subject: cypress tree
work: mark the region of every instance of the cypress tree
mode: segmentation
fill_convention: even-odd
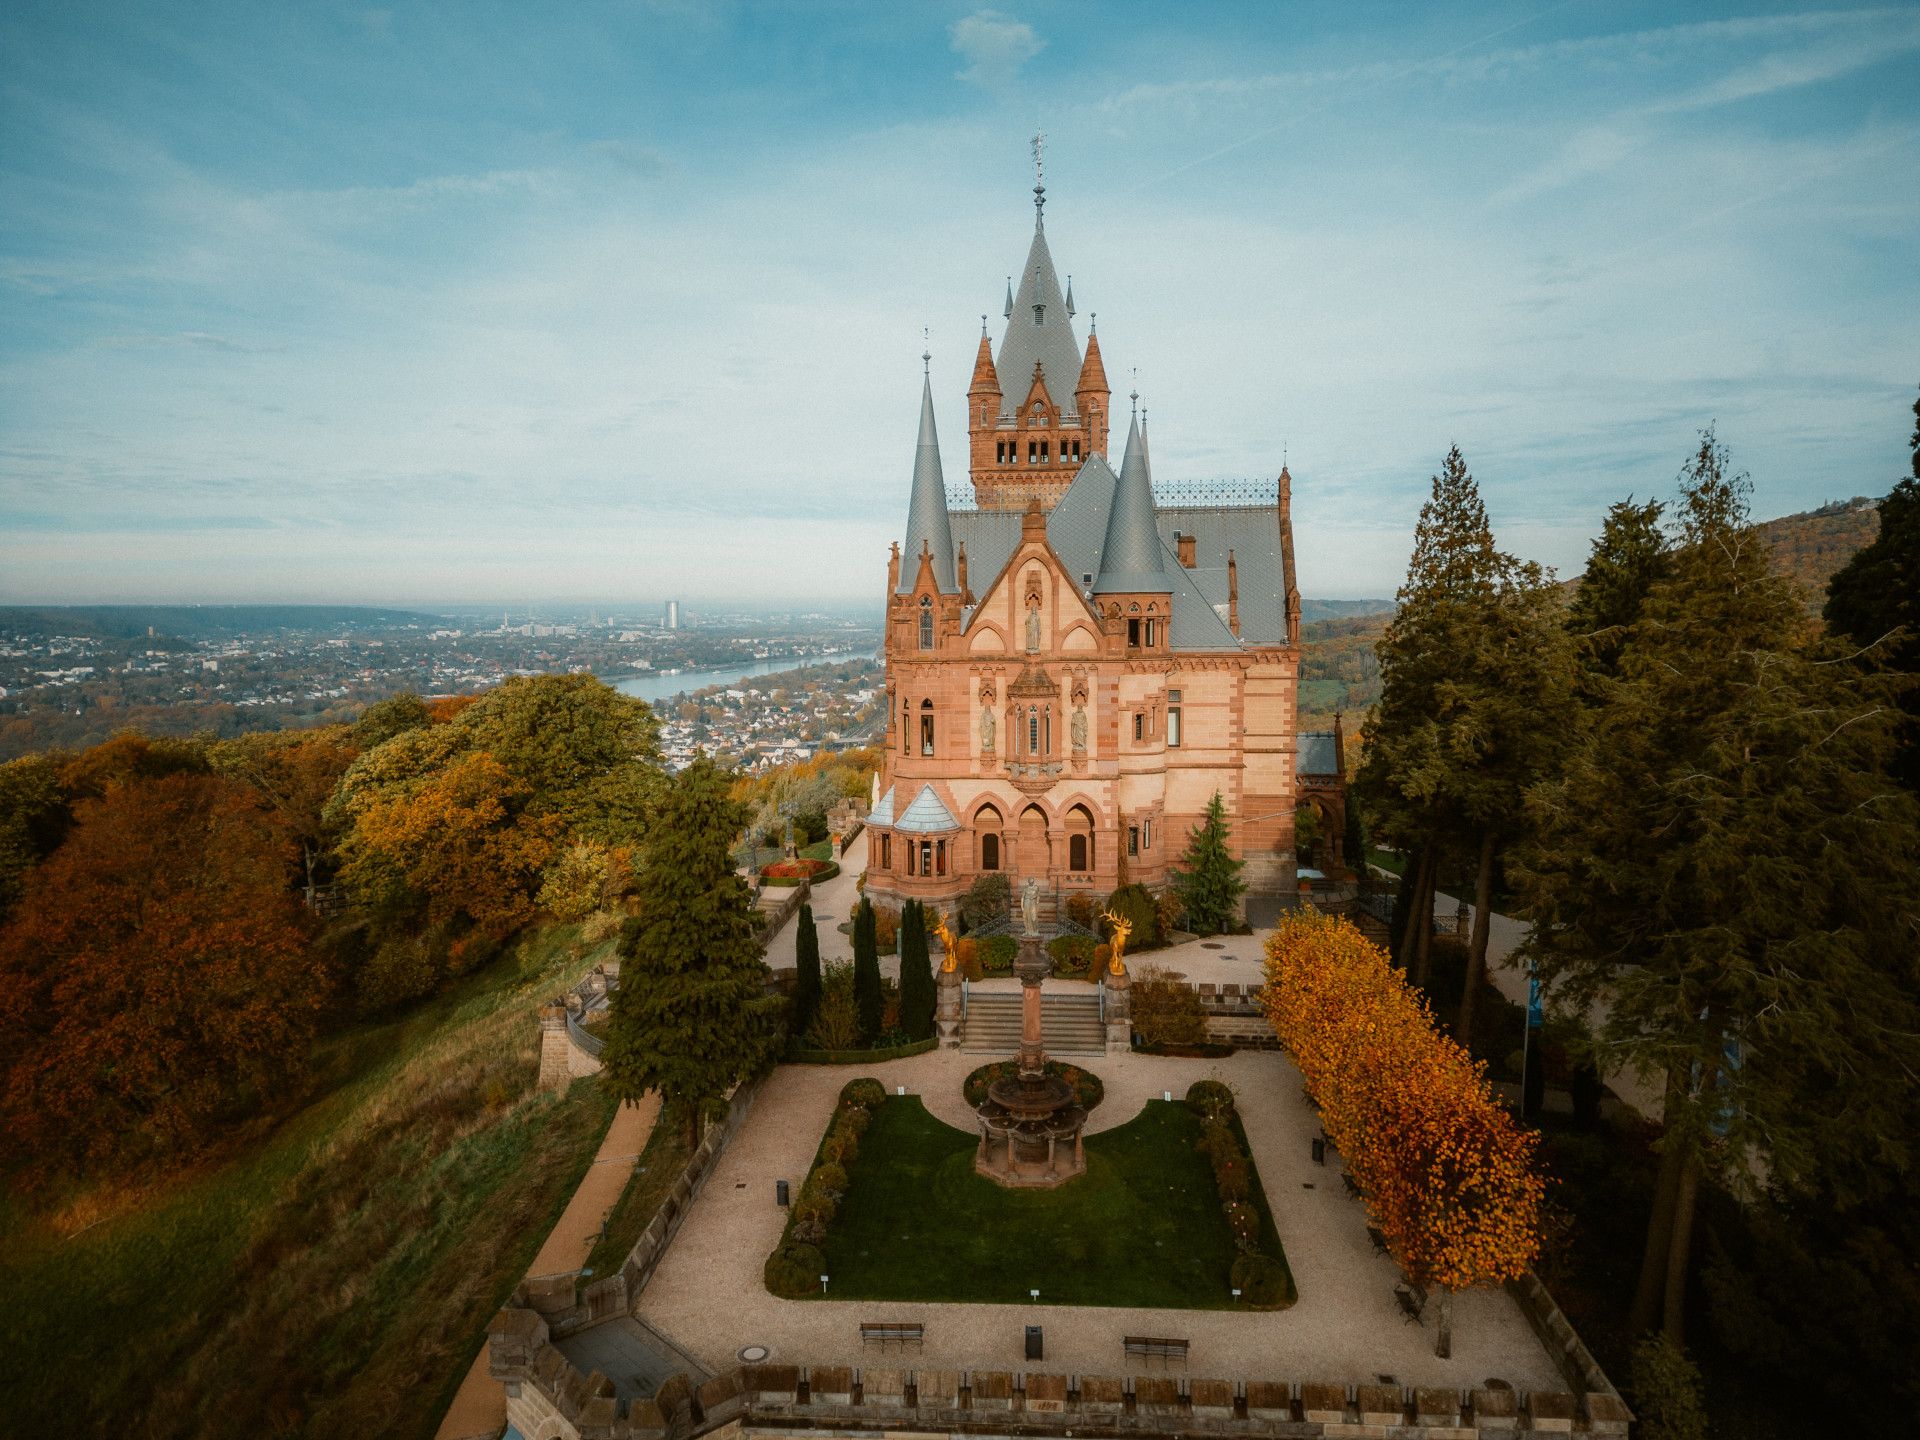
[[[790,1036],[797,1040],[805,1036],[812,1023],[820,1001],[822,980],[817,928],[810,904],[804,902],[800,907],[796,922],[797,927],[795,936],[796,972],[789,1029]]]
[[[657,1091],[669,1122],[685,1124],[690,1141],[696,1141],[701,1118],[722,1115],[731,1088],[774,1061],[779,1040],[780,996],[771,995],[747,888],[732,866],[730,850],[743,816],[729,796],[729,776],[703,757],[669,781],[636,883],[646,902],[640,915],[625,923],[619,947],[623,962],[602,1065],[613,1093],[628,1102]]]
[[[1636,506],[1631,497],[1610,507],[1601,534],[1592,544],[1589,559],[1567,612],[1567,626],[1579,642],[1582,669],[1610,677],[1618,674],[1620,655],[1632,626],[1640,617],[1653,585],[1666,577],[1671,568],[1671,548],[1660,522],[1665,508],[1659,500]]]
[[[854,963],[853,983],[856,1008],[862,1045],[871,1046],[880,1033],[884,1015],[884,993],[878,963],[876,926],[871,901],[863,895],[856,911],[853,931]]]
[[[1201,824],[1194,828],[1179,869],[1172,875],[1172,885],[1183,906],[1189,925],[1196,934],[1203,935],[1222,933],[1234,921],[1237,902],[1248,886],[1240,877],[1244,862],[1233,858],[1227,844],[1229,834],[1221,794],[1215,791]]]
[[[925,910],[921,902],[911,901],[903,912],[899,937],[899,983],[901,1007],[901,1025],[911,1040],[928,1039],[934,1032],[935,994],[925,922]]]
[[[1725,452],[1709,430],[1682,475],[1681,536],[1669,577],[1655,584],[1621,651],[1619,679],[1607,681],[1559,775],[1529,797],[1539,834],[1514,874],[1534,924],[1529,946],[1558,1003],[1581,1015],[1606,1001],[1596,1051],[1666,1083],[1660,1172],[1632,1320],[1636,1333],[1654,1324],[1680,1339],[1699,1186],[1715,1173],[1744,1188],[1760,1170],[1776,1185],[1791,1186],[1814,1171],[1868,1173],[1909,1163],[1903,1113],[1920,1050],[1911,932],[1920,921],[1920,825],[1913,800],[1883,772],[1894,741],[1888,682],[1808,635],[1794,590],[1773,573],[1747,518],[1745,477],[1727,474]]]

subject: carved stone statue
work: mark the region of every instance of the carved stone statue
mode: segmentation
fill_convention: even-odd
[[[1077,752],[1083,752],[1087,749],[1088,726],[1085,705],[1076,705],[1071,718],[1071,738],[1073,750]]]
[[[980,717],[980,733],[981,747],[983,751],[993,751],[995,747],[996,729],[996,721],[993,707],[989,704],[983,704]]]
[[[1021,902],[1023,933],[1028,936],[1038,936],[1039,881],[1031,877],[1026,880],[1022,891]]]
[[[1041,636],[1041,620],[1038,604],[1031,604],[1027,612],[1026,621],[1026,648],[1031,653],[1036,653],[1040,650]]]

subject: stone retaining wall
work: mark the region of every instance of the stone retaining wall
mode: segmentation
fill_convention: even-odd
[[[507,1387],[509,1417],[524,1436],[581,1435],[603,1440],[667,1440],[719,1431],[730,1435],[857,1434],[1037,1435],[1095,1434],[1296,1437],[1365,1436],[1393,1440],[1515,1440],[1522,1435],[1626,1436],[1632,1415],[1615,1394],[1532,1391],[1235,1380],[1167,1375],[1095,1376],[1037,1372],[776,1365],[744,1366],[721,1374],[695,1391],[671,1381],[657,1399],[619,1403],[606,1376],[578,1374],[550,1343],[548,1329],[536,1314],[504,1310],[489,1334],[489,1371]]]

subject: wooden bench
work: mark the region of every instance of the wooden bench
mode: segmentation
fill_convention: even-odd
[[[904,1348],[909,1345],[920,1348],[924,1343],[924,1325],[920,1323],[902,1322],[861,1322],[860,1327],[862,1345],[878,1344],[884,1348],[887,1344],[896,1343]]]
[[[1394,1287],[1394,1296],[1407,1321],[1417,1324],[1421,1323],[1427,1296],[1423,1288],[1410,1282],[1404,1282]]]
[[[1187,1360],[1190,1342],[1184,1339],[1137,1336],[1125,1336],[1123,1344],[1126,1357],[1155,1358],[1171,1361],[1177,1360],[1183,1363]]]

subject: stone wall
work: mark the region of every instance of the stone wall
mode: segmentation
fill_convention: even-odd
[[[1072,1433],[1292,1437],[1366,1436],[1410,1440],[1510,1440],[1522,1435],[1626,1436],[1632,1415],[1616,1395],[1365,1384],[1236,1380],[1157,1374],[1102,1376],[992,1370],[950,1370],[880,1367],[758,1365],[729,1370],[695,1390],[671,1381],[656,1400],[619,1404],[606,1377],[575,1372],[552,1346],[544,1323],[529,1311],[503,1311],[489,1334],[490,1370],[508,1389],[510,1419],[528,1437],[591,1435],[600,1440],[652,1440],[706,1434],[783,1436],[802,1433],[1066,1436]]]

